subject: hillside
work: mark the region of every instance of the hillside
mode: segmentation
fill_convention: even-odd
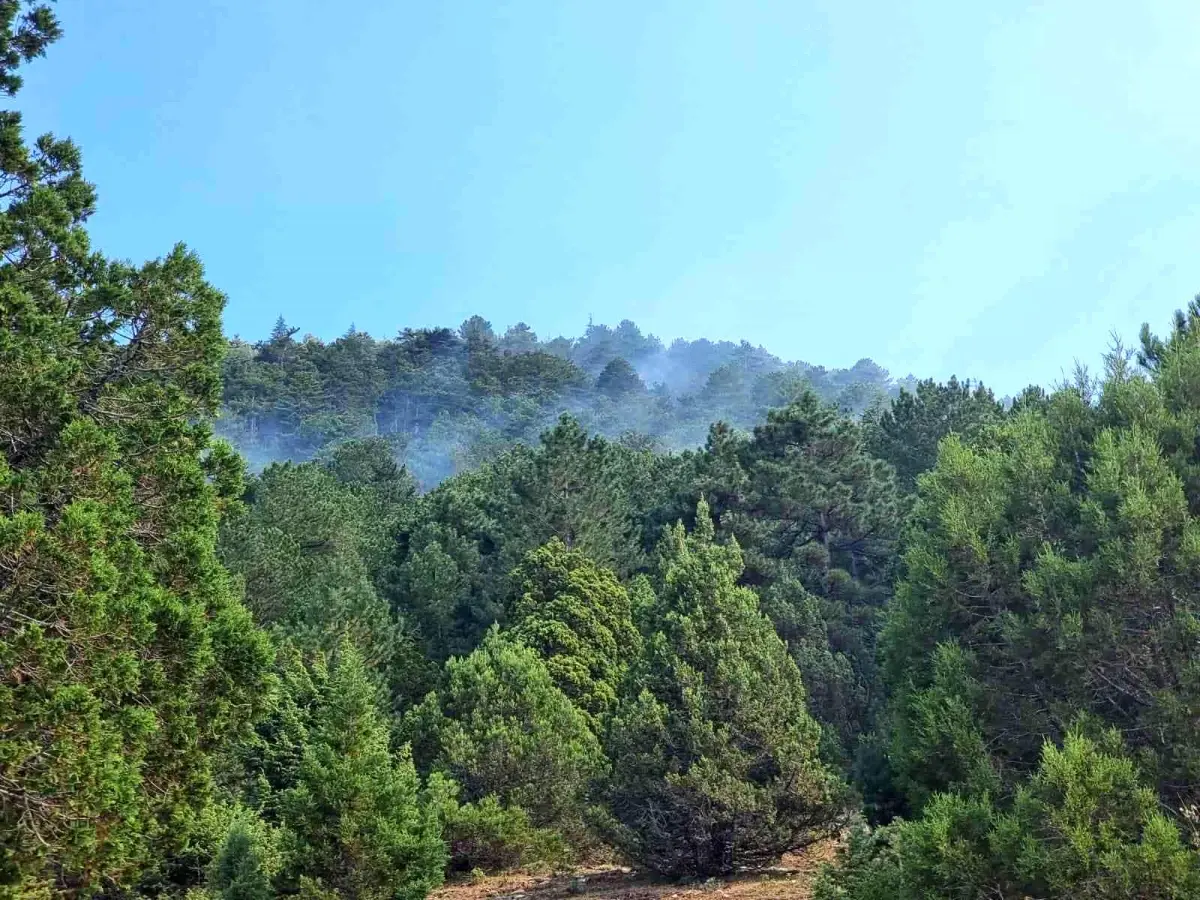
[[[88,230],[97,200],[74,143],[48,135],[27,143],[17,111],[0,114],[0,792],[0,900],[480,900],[491,897],[663,900],[711,894],[737,900],[1196,900],[1200,884],[1200,297],[1131,348],[1110,347],[1102,371],[1004,403],[975,382],[897,384],[866,360],[845,373],[779,360],[747,344],[656,341],[629,323],[543,343],[520,325],[497,337],[482,319],[379,341],[355,331],[332,343],[301,339],[284,323],[254,346],[224,336],[225,298],[183,244],[139,265],[95,251]],[[0,93],[16,94],[20,69],[62,35],[50,7],[0,1]]]
[[[786,361],[747,343],[675,340],[668,347],[627,320],[614,328],[592,324],[580,338],[542,341],[523,323],[497,336],[488,322],[476,315],[457,328],[403,329],[397,338],[381,340],[355,330],[329,343],[299,333],[280,319],[269,338],[252,344],[233,340],[224,367],[224,408],[218,427],[256,467],[280,459],[304,460],[346,437],[387,436],[401,459],[422,484],[431,485],[517,443],[531,443],[563,413],[570,413],[590,432],[662,449],[682,449],[702,444],[710,423],[719,419],[745,429],[762,419],[769,408],[784,406],[807,388],[831,404],[856,414],[895,394],[900,386],[885,370],[865,358],[846,371]]]

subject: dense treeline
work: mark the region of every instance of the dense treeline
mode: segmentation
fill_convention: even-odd
[[[1200,890],[1200,300],[1161,339],[1146,328],[1137,353],[1113,349],[1103,374],[1002,404],[978,384],[924,382],[886,402],[851,402],[818,373],[782,366],[745,347],[700,345],[722,361],[682,367],[696,379],[647,390],[645,372],[699,346],[663,349],[628,326],[542,346],[522,328],[497,339],[476,319],[461,332],[407,332],[396,341],[296,342],[285,327],[254,349],[222,337],[222,298],[184,247],[139,267],[92,253],[83,225],[95,202],[72,143],[45,137],[26,147],[15,112],[0,117],[0,242],[0,863],[0,898],[172,897],[211,900],[420,898],[452,873],[567,864],[603,851],[671,877],[755,870],[825,834],[844,834],[842,855],[815,887],[820,898],[1193,898]],[[0,89],[17,91],[19,64],[41,54],[60,29],[46,8],[0,1]],[[411,450],[424,435],[490,407],[496,440],[441,471]],[[246,462],[211,430],[224,397],[227,428],[253,453],[295,455],[248,476]],[[728,407],[715,403],[714,379],[743,378]],[[705,439],[686,438],[705,408],[714,413]],[[777,375],[787,391],[757,393]]]
[[[865,358],[849,370],[830,370],[802,363],[786,363],[762,349],[743,343],[677,340],[668,347],[627,320],[615,328],[591,324],[581,338],[543,341],[523,322],[498,335],[484,318],[475,315],[457,328],[403,329],[394,340],[378,340],[356,329],[327,344],[309,335],[299,340],[281,316],[268,339],[252,344],[234,338],[224,364],[224,411],[217,431],[232,440],[255,467],[280,459],[303,460],[348,437],[385,436],[421,485],[431,485],[518,443],[531,443],[564,412],[570,412],[589,432],[665,450],[699,446],[711,422],[719,419],[746,428],[809,389],[838,407],[858,414],[899,390],[886,371]]]

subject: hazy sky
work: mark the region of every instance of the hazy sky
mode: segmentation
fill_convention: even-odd
[[[1004,392],[1056,379],[1075,359],[1094,360],[1114,329],[1133,340],[1144,319],[1159,327],[1200,288],[1200,4],[1193,0],[1002,2],[563,0],[319,3],[314,0],[59,0],[66,38],[30,69],[19,101],[31,128],[75,136],[101,196],[92,234],[106,253],[138,259],[160,255],[181,238],[201,253],[213,282],[228,293],[227,331],[262,337],[280,312],[304,331],[334,338],[352,324],[385,337],[406,325],[455,324],[477,311],[500,328],[523,319],[546,337],[628,317],[660,336],[747,339],[786,357],[841,367],[867,355],[897,374],[980,376]]]

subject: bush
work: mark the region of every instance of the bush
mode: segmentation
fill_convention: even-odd
[[[605,768],[604,756],[584,714],[556,687],[536,651],[510,640],[494,628],[469,657],[449,659],[445,689],[430,695],[406,717],[405,731],[414,737],[421,765],[460,784],[464,803],[479,803],[491,799],[504,808],[523,810],[534,828],[554,828],[576,841],[581,837],[590,784]]]
[[[815,900],[921,900],[932,897],[983,897],[1012,900],[1034,897],[1069,897],[1081,900],[1167,900],[1200,897],[1200,855],[1185,846],[1175,825],[1158,810],[1154,792],[1140,783],[1133,763],[1119,754],[1119,740],[1113,732],[1097,743],[1077,732],[1069,735],[1062,748],[1046,745],[1038,772],[1019,790],[1009,812],[1000,812],[987,795],[937,794],[929,799],[921,819],[870,832],[864,829],[855,833],[842,852],[838,868],[824,873],[815,892]]]
[[[445,817],[443,835],[449,850],[451,871],[464,872],[479,870],[490,873],[542,866],[553,866],[565,861],[569,853],[562,836],[554,830],[534,827],[526,811],[518,807],[506,807],[492,794],[475,803],[454,806]]]

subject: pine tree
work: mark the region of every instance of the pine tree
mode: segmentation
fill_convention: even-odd
[[[640,652],[640,637],[633,623],[629,594],[610,571],[600,568],[581,553],[568,550],[562,542],[556,539],[529,554],[515,575],[522,592],[512,616],[511,636],[538,652],[555,684],[596,723],[611,711],[629,663]]]
[[[345,485],[326,466],[312,463],[299,465],[281,464],[270,467],[250,485],[250,502],[242,515],[231,517],[221,532],[222,562],[244,579],[246,601],[259,623],[309,649],[331,651],[349,635],[371,666],[382,673],[411,660],[410,640],[376,589],[375,572],[382,583],[387,576],[380,570],[388,563],[389,512],[370,490]],[[345,451],[333,459],[346,460]]]
[[[690,482],[661,513],[686,520],[701,497],[723,537],[733,537],[744,550],[745,567],[739,580],[758,591],[766,610],[789,643],[810,684],[814,712],[825,726],[832,753],[848,763],[859,736],[870,728],[881,692],[876,664],[876,644],[882,610],[890,595],[897,538],[905,509],[888,466],[866,452],[861,428],[807,391],[788,407],[771,412],[749,437],[719,423],[711,429],[704,453],[694,457]],[[836,679],[833,683],[816,683],[827,676]]]
[[[279,798],[280,818],[288,836],[283,880],[296,887],[305,879],[347,900],[416,900],[441,881],[446,859],[437,807],[422,796],[420,783],[407,748],[394,755],[389,748],[389,728],[379,709],[377,689],[354,645],[344,641],[336,655],[313,716],[296,783]]]
[[[808,714],[800,673],[749,590],[737,586],[742,556],[736,544],[716,545],[709,510],[703,502],[697,508],[695,533],[689,536],[680,524],[670,531],[660,550],[659,596],[651,617],[651,638],[611,726],[607,746],[613,769],[608,795],[610,811],[616,822],[615,839],[633,858],[664,874],[717,874],[772,863],[783,851],[799,846],[838,819],[844,808],[838,781],[818,758],[819,727]]]
[[[612,400],[617,401],[622,399],[631,394],[645,393],[646,387],[636,370],[625,359],[618,357],[608,362],[596,380],[596,388],[598,392]]]
[[[890,463],[896,469],[898,484],[907,491],[915,491],[917,476],[933,468],[937,458],[937,447],[941,439],[952,433],[969,442],[986,426],[999,422],[1003,416],[1003,408],[994,398],[992,392],[979,383],[973,387],[970,381],[962,382],[953,377],[943,385],[930,380],[919,382],[913,392],[903,390],[889,405],[880,407],[864,418],[866,445],[874,455]]]
[[[147,866],[186,845],[210,789],[210,756],[252,717],[263,700],[271,650],[242,607],[214,554],[218,519],[240,493],[240,465],[227,446],[211,443],[208,422],[217,409],[221,358],[226,346],[219,324],[224,298],[204,280],[201,262],[182,246],[141,267],[106,260],[90,250],[84,222],[93,210],[94,191],[81,175],[79,150],[70,142],[43,135],[32,148],[22,141],[20,115],[0,113],[0,252],[0,628],[0,894],[78,896],[102,883],[114,889],[136,882]],[[41,53],[60,31],[47,7],[9,1],[0,5],[0,85],[10,95],[20,86],[16,65]]]

